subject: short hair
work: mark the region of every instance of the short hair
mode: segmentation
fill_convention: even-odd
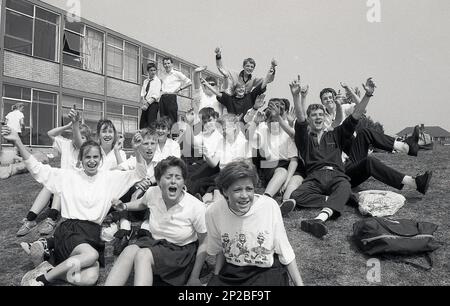
[[[173,58],[168,56],[167,57],[163,57],[163,58],[162,62],[165,63],[163,62],[169,60],[172,64],[173,62]]]
[[[238,81],[239,82],[234,83],[232,87],[232,92],[235,93],[236,89],[239,87],[243,87],[247,86],[243,83]]]
[[[144,139],[147,138],[153,137],[157,137],[157,133],[155,128],[151,127],[147,127],[140,130],[141,137]]]
[[[103,161],[103,156],[100,144],[93,140],[89,139],[81,145],[78,156],[78,160],[81,161],[82,161],[83,156],[85,153],[85,152],[94,147],[97,147],[100,153],[100,160]]]
[[[250,63],[254,65],[254,67],[256,67],[256,63],[254,59],[252,58],[247,58],[243,60],[243,66],[244,66],[248,63]]]
[[[148,72],[150,68],[154,68],[157,69],[157,67],[155,63],[151,62],[149,62],[146,66],[146,71]]]
[[[223,126],[227,124],[228,123],[230,123],[234,125],[238,125],[240,121],[240,116],[234,114],[228,113],[223,115],[216,121]]]
[[[201,118],[202,122],[202,123],[212,117],[212,118],[216,119],[219,117],[219,113],[215,111],[212,107],[203,107],[199,112],[199,117]]]
[[[314,111],[320,109],[325,113],[325,107],[321,104],[310,104],[307,109],[307,116],[309,117],[312,111]]]
[[[289,111],[290,109],[290,102],[289,100],[285,98],[281,98],[281,100],[284,104],[285,108],[285,111]]]
[[[170,118],[166,116],[163,116],[158,119],[150,124],[150,127],[156,130],[156,129],[160,128],[161,129],[168,129],[169,131],[171,130],[172,122]]]
[[[215,77],[211,76],[207,76],[205,79],[205,81],[209,83],[210,82],[214,82],[217,86],[217,79]]]
[[[24,107],[24,103],[20,102],[17,102],[19,103],[14,103],[16,104],[12,105],[11,109],[14,110],[18,109],[22,107]]]
[[[336,91],[332,88],[325,88],[321,90],[319,95],[320,99],[321,100],[322,100],[322,96],[326,93],[332,93],[333,98],[337,97],[336,96]]]
[[[179,167],[181,170],[183,179],[186,179],[187,173],[187,168],[185,162],[181,159],[173,156],[169,156],[158,163],[155,168],[154,173],[156,181],[159,181],[169,167]]]
[[[92,135],[90,134],[92,134],[91,130],[89,126],[85,124],[80,124],[79,129],[81,135],[86,137],[87,141],[88,140],[90,139]]]
[[[222,193],[227,189],[235,182],[240,179],[249,178],[251,179],[255,187],[257,186],[259,179],[256,169],[252,163],[242,160],[238,160],[227,164],[219,173],[215,181],[217,186]]]
[[[107,128],[112,128],[114,132],[114,139],[112,145],[113,148],[117,140],[117,131],[112,121],[108,119],[102,119],[98,121],[97,126],[97,137],[100,137],[100,133],[104,126]],[[99,142],[100,144],[100,139]]]

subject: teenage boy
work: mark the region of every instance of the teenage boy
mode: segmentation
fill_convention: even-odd
[[[157,68],[155,63],[148,63],[146,69],[147,67],[147,77],[144,81],[142,86],[141,93],[142,107],[141,105],[142,112],[140,120],[139,128],[142,129],[148,127],[152,122],[156,121],[159,108],[159,101],[161,90],[161,80],[156,76]]]

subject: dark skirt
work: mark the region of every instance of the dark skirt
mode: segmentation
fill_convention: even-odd
[[[85,243],[89,244],[92,247],[99,253],[99,262],[102,267],[105,265],[104,254],[105,244],[100,238],[101,226],[95,223],[89,221],[72,219],[68,219],[60,224],[56,229],[54,233],[54,243],[53,262],[57,265],[69,258],[74,249],[79,245]]]
[[[264,268],[253,266],[239,266],[225,262],[225,263],[218,275],[213,275],[213,276],[208,283],[208,286],[289,286],[289,275],[286,266],[281,264],[276,253],[274,256],[274,262],[271,268]]]
[[[283,168],[287,170],[288,170],[289,165],[290,161],[288,160],[280,160],[276,163],[277,162],[269,162],[274,165],[272,166],[274,167],[268,168],[262,167],[266,161],[262,159],[261,164],[261,172],[262,178],[264,181],[266,185],[267,185],[272,178],[277,168]]]
[[[215,186],[215,179],[220,170],[219,165],[213,168],[209,166],[205,161],[204,163],[200,164],[193,174],[187,179],[186,184],[189,193],[195,196],[198,193],[203,196],[205,194],[214,190]]]
[[[149,248],[152,253],[154,261],[153,273],[158,276],[158,279],[167,284],[175,286],[182,286],[186,284],[194,267],[198,247],[199,243],[196,241],[183,246],[179,246],[169,242],[166,239],[156,240],[151,237],[145,236],[138,239],[135,244],[141,248]]]

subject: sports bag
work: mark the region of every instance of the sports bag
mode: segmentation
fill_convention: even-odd
[[[428,253],[437,249],[442,245],[434,238],[433,233],[437,230],[438,225],[428,222],[418,222],[413,220],[403,219],[396,220],[382,217],[369,217],[353,224],[353,237],[356,244],[362,252],[370,256],[375,255],[393,254],[400,255],[410,255]],[[432,267],[431,258],[427,255],[426,257]]]

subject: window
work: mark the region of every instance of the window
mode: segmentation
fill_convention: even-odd
[[[11,50],[49,60],[54,61],[58,60],[58,52],[59,15],[43,9],[23,0],[6,0],[6,25],[4,41],[5,48]]]
[[[67,124],[69,121],[68,114],[71,108],[75,106],[77,110],[81,113],[82,122],[90,127],[92,133],[96,133],[97,122],[103,118],[103,102],[101,101],[94,100],[64,95],[62,99],[62,106],[63,120],[62,124]]]
[[[180,66],[180,71],[187,77],[192,80],[191,72],[191,68],[189,66],[182,64]],[[185,89],[180,92],[180,95],[187,97],[192,97],[192,90],[191,86]]]
[[[106,106],[107,118],[113,122],[118,132],[124,135],[124,148],[131,148],[131,140],[135,133],[138,129],[138,108],[113,102],[108,102]]]
[[[67,65],[72,66],[97,73],[103,73],[103,56],[104,34],[79,22],[70,22],[66,20],[63,41],[64,41],[63,52],[63,63]]]
[[[125,80],[134,83],[138,83],[139,65],[139,47],[116,37],[112,36],[108,36],[107,43],[107,72],[108,76],[109,76]]]
[[[142,50],[142,63],[141,68],[142,78],[141,80],[143,84],[143,82],[147,77],[147,72],[146,67],[148,63],[155,63],[155,53],[144,48]]]
[[[4,96],[2,100],[2,107],[5,115],[9,112],[14,104],[21,102],[25,104],[24,117],[25,129],[22,130],[22,141],[27,145],[31,145],[52,146],[52,140],[48,137],[47,132],[57,126],[57,94],[55,93],[5,84],[3,88],[4,92]]]

